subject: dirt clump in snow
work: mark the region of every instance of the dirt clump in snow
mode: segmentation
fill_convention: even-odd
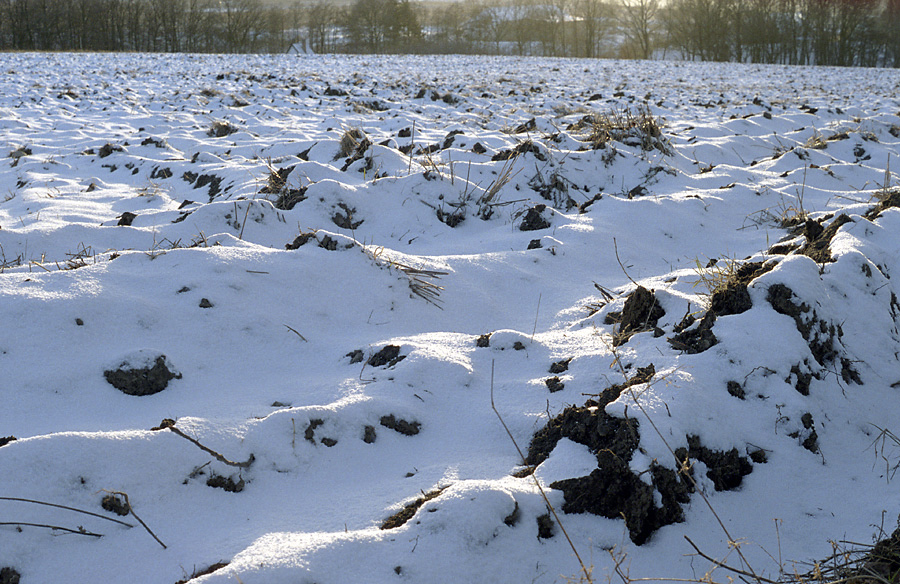
[[[555,533],[554,524],[552,519],[549,513],[546,513],[537,517],[538,535],[538,539],[548,539],[553,537]]]
[[[103,371],[107,381],[117,389],[128,395],[139,396],[153,395],[162,391],[167,388],[169,381],[182,378],[182,374],[174,372],[169,369],[165,355],[160,355],[155,358],[153,365],[141,368],[132,368],[127,362],[123,363],[116,369]]]
[[[696,354],[707,350],[719,342],[711,330],[715,322],[716,314],[710,310],[704,316],[695,328],[689,328],[695,321],[692,316],[684,320],[682,324],[676,327],[676,335],[668,339],[673,348],[684,351],[688,354]]]
[[[639,285],[627,298],[621,313],[613,312],[609,313],[606,318],[606,324],[619,324],[619,328],[613,339],[613,346],[619,346],[625,343],[635,334],[656,329],[658,320],[665,315],[665,311],[659,304],[653,291]]]
[[[890,208],[896,208],[900,207],[900,190],[895,189],[883,195],[883,197],[880,202],[863,215],[863,217],[871,221],[873,221],[880,217],[884,211]]]
[[[573,357],[568,358],[552,363],[548,371],[553,374],[557,374],[562,373],[568,370],[569,365],[573,359]]]
[[[175,584],[186,584],[195,579],[212,573],[229,565],[227,562],[218,562],[211,565],[206,568],[194,571],[189,578],[177,581]]]
[[[220,488],[228,492],[238,493],[244,490],[245,482],[240,476],[236,482],[233,477],[224,477],[213,473],[206,481],[207,486],[215,488]]]
[[[379,421],[381,425],[404,435],[411,436],[418,434],[422,424],[416,420],[411,422],[403,419],[397,419],[394,414],[389,414],[391,415],[382,416]]]
[[[558,376],[554,376],[545,380],[545,384],[550,392],[552,393],[563,390],[565,386]]]
[[[403,355],[400,355],[400,347],[396,345],[387,345],[375,353],[368,359],[367,364],[373,367],[380,367],[385,366],[392,367],[401,361],[407,356]]]
[[[406,505],[400,510],[386,519],[380,527],[381,531],[400,527],[409,521],[422,506],[427,502],[438,497],[447,487],[436,489],[423,494],[423,496]]]
[[[768,272],[775,266],[774,262],[765,263],[759,262],[750,262],[741,265],[713,290],[710,300],[710,309],[718,316],[740,314],[752,308],[752,302],[747,288],[750,282],[756,278]]]
[[[528,209],[522,222],[519,226],[520,231],[533,231],[545,229],[550,227],[551,223],[543,217],[543,214],[546,209],[546,205],[542,204],[538,204]]]
[[[18,439],[14,436],[10,435],[11,436],[4,437],[0,437],[0,447],[6,446],[8,444]]]
[[[120,516],[127,516],[131,511],[130,507],[126,501],[115,494],[111,493],[105,495],[101,501],[101,506],[104,510],[115,513]]]
[[[834,261],[830,251],[830,243],[841,226],[854,220],[845,214],[841,214],[831,222],[827,228],[823,228],[821,222],[808,220],[804,225],[804,231],[807,241],[805,245],[799,250],[800,254],[808,256],[819,264],[829,263]]]
[[[490,338],[493,333],[487,333],[481,335],[477,337],[476,342],[476,347],[482,348],[486,348],[490,346]]]
[[[19,584],[21,576],[19,572],[14,569],[10,567],[4,567],[0,569],[0,584]]]
[[[343,229],[354,230],[358,228],[365,220],[354,221],[354,214],[356,213],[356,209],[349,206],[344,203],[338,203],[338,208],[339,206],[344,213],[336,212],[332,217],[332,222],[337,226]]]
[[[735,448],[727,451],[720,451],[712,450],[702,445],[699,437],[691,435],[687,437],[688,447],[676,449],[675,455],[682,464],[688,459],[698,460],[706,465],[707,469],[706,475],[713,483],[716,491],[723,491],[735,489],[742,483],[743,477],[751,473],[753,469],[752,465],[746,457],[741,456]]]

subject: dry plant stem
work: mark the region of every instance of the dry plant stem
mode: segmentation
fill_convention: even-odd
[[[687,542],[692,546],[699,556],[711,562],[715,565],[736,574],[753,578],[757,582],[761,582],[767,584],[779,584],[778,582],[758,575],[747,564],[750,571],[741,570],[728,565],[721,561],[715,559],[702,552],[699,548],[686,534],[684,537]]]
[[[533,481],[539,491],[542,498],[562,531],[580,566],[586,580],[589,584],[593,584],[591,573],[586,566],[573,543],[563,524],[560,520],[553,505],[550,502],[538,479],[532,474]],[[492,360],[490,395],[491,399],[491,406],[493,410],[517,451],[519,455],[523,465],[526,464],[526,458],[495,405],[493,394],[494,392],[494,361]]]
[[[625,267],[621,261],[619,257],[616,238],[613,238],[614,250],[617,262],[625,275],[635,286],[639,286],[637,282],[629,275]]]
[[[208,453],[221,462],[226,465],[241,468],[248,468],[256,458],[251,454],[249,460],[242,462],[234,462],[229,460],[217,452],[203,445],[195,439],[187,435],[173,425],[166,426],[170,431],[194,444],[202,450]]]
[[[71,507],[37,500],[13,497],[0,497],[0,500],[23,502],[59,508],[91,516],[100,518],[105,520],[123,525],[127,527],[134,527],[134,525],[96,513]]]
[[[165,549],[167,549],[167,547],[154,533],[135,512],[133,507],[130,503],[128,495],[126,493],[117,491],[104,491],[110,494],[122,496],[125,500],[126,505],[130,513],[160,545]]]
[[[83,529],[72,529],[54,525],[19,522],[0,522],[0,526],[23,526],[43,528],[50,529],[56,531],[63,531],[69,533],[94,537],[100,538],[104,535],[87,531]]]
[[[283,325],[290,331],[296,334],[299,338],[305,342],[309,342],[308,341],[303,335],[293,328],[286,324]]]

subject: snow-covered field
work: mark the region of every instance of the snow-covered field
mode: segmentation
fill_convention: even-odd
[[[577,552],[599,582],[615,576],[701,578],[713,567],[685,538],[709,555],[773,579],[833,553],[829,540],[864,542],[896,526],[900,420],[900,301],[900,195],[891,168],[900,168],[900,71],[636,62],[451,57],[264,57],[6,54],[0,58],[0,566],[23,583],[175,582],[258,583],[548,583],[580,578],[580,564],[534,482],[539,480]],[[112,509],[124,499],[125,492],[135,514],[120,517]],[[102,517],[15,499],[28,499],[89,511]]]

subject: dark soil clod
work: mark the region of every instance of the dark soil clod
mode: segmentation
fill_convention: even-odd
[[[521,515],[519,506],[517,502],[515,502],[513,511],[507,516],[503,520],[504,524],[510,527],[514,527],[519,521]]]
[[[634,335],[638,333],[653,330],[656,326],[659,319],[665,315],[665,311],[657,302],[654,292],[639,285],[627,298],[622,311],[618,318],[619,328],[613,340],[613,346],[619,346],[625,343]]]
[[[406,505],[399,511],[385,520],[380,527],[381,531],[400,527],[411,519],[422,505],[429,501],[438,497],[447,487],[445,487],[425,493],[414,501]]]
[[[364,352],[359,349],[352,351],[344,356],[350,358],[350,364],[353,364],[361,362],[364,360]]]
[[[819,229],[811,228],[809,220],[804,226],[804,230],[807,235],[807,242],[798,252],[809,257],[819,264],[829,263],[834,261],[830,251],[830,243],[841,226],[854,220],[845,214],[841,214],[832,221],[827,228],[821,229],[821,224],[818,225]],[[813,235],[811,240],[809,235]]]
[[[130,512],[130,507],[125,500],[114,494],[108,494],[101,500],[101,507],[105,510],[115,513],[120,516],[127,516]]]
[[[889,192],[882,200],[863,215],[867,220],[874,221],[879,218],[884,211],[890,208],[896,208],[900,207],[900,189],[896,189]]]
[[[400,347],[396,345],[387,345],[379,351],[374,354],[368,359],[367,364],[373,367],[378,367],[387,366],[392,367],[401,361],[407,356],[403,355],[400,355]]]
[[[403,419],[398,419],[392,414],[380,417],[380,424],[385,427],[407,436],[413,436],[418,434],[421,427],[421,423],[416,421],[411,422]]]
[[[123,212],[119,217],[119,221],[117,222],[117,226],[131,226],[133,221],[137,216],[137,214],[130,212]]]
[[[688,458],[698,460],[704,463],[707,467],[707,476],[713,483],[717,491],[722,491],[735,489],[742,483],[743,477],[751,473],[753,468],[747,458],[740,455],[736,449],[725,451],[716,451],[703,446],[698,436],[687,436],[688,449],[681,448],[675,450],[676,457],[682,462]]]
[[[574,359],[572,357],[552,363],[548,371],[553,374],[558,374],[567,371],[570,363]]]
[[[552,393],[557,392],[563,390],[565,386],[563,382],[556,376],[546,379],[545,383],[548,389]]]
[[[710,309],[701,320],[698,326],[680,333],[668,339],[673,348],[684,351],[688,354],[696,354],[707,350],[719,342],[711,330],[716,318],[716,314]]]
[[[487,333],[479,336],[476,340],[476,347],[482,348],[486,348],[490,346],[490,338],[492,333]]]
[[[0,447],[1,447],[5,446],[18,439],[14,436],[10,435],[11,436],[4,437],[0,437]]]
[[[522,222],[518,228],[522,231],[534,231],[549,228],[552,224],[544,218],[543,214],[546,209],[546,205],[542,204],[538,204],[528,209]]]
[[[104,371],[104,375],[107,381],[117,389],[128,395],[139,396],[153,395],[166,389],[170,380],[183,378],[181,374],[172,372],[167,366],[165,355],[160,355],[155,358],[154,366],[137,369],[129,368],[127,363],[123,363],[118,369]]]
[[[554,523],[549,513],[537,516],[538,536],[539,539],[549,539],[553,537],[555,533]]]
[[[291,242],[285,245],[285,250],[295,250],[304,245],[310,241],[310,239],[314,239],[317,235],[313,232],[308,232],[304,233],[301,233]]]
[[[220,475],[213,474],[206,482],[207,486],[215,488],[220,488],[228,492],[238,493],[244,489],[245,481],[241,478],[236,482],[233,477],[223,477]]]
[[[727,382],[727,390],[729,394],[737,398],[742,400],[746,399],[746,393],[742,385],[738,382],[733,380]]]
[[[377,437],[376,428],[371,425],[367,425],[364,427],[363,440],[366,444],[371,444],[375,442]]]
[[[229,565],[227,562],[219,562],[211,565],[206,568],[199,570],[195,570],[188,579],[182,579],[174,583],[176,584],[187,584],[191,581],[202,576],[208,575]]]
[[[0,584],[19,584],[21,576],[19,572],[14,569],[10,567],[4,567],[0,569]]]
[[[315,444],[315,429],[324,424],[324,420],[320,419],[311,419],[304,433],[304,437],[309,443]]]
[[[769,271],[774,267],[775,263],[750,262],[740,266],[728,280],[716,288],[711,296],[710,310],[719,316],[738,314],[742,313],[752,308],[752,302],[747,288],[751,281]]]

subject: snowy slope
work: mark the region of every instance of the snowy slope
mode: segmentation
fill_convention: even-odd
[[[900,420],[896,274],[900,273],[900,197],[894,187],[900,134],[899,72],[876,70],[471,57],[293,57],[4,54],[0,109],[0,315],[0,565],[21,573],[21,582],[177,582],[218,566],[195,582],[556,582],[579,575],[579,563],[534,483],[539,480],[579,554],[600,581],[618,568],[632,577],[701,578],[711,567],[684,538],[712,556],[742,565],[731,539],[755,571],[773,579],[831,553],[831,540],[865,541],[900,514],[893,478],[900,452],[891,437]],[[100,507],[110,491],[124,493],[147,528]],[[385,530],[387,519],[418,499],[428,499],[401,525]],[[13,499],[40,500],[130,522],[133,528],[63,509]],[[119,381],[145,367],[156,384]],[[528,459],[526,467],[491,403]],[[25,524],[83,529],[100,537]]]

